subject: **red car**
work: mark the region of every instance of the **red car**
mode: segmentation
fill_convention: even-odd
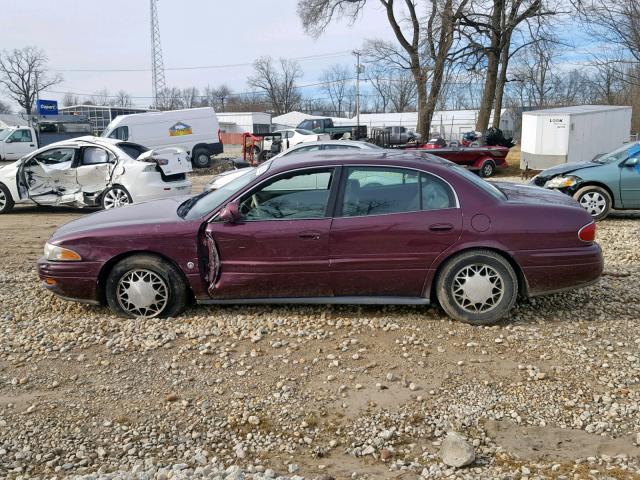
[[[45,255],[37,265],[44,288],[67,299],[96,304],[107,304],[118,314],[135,317],[176,316],[192,298],[200,304],[296,303],[401,304],[427,305],[437,301],[450,317],[474,324],[491,324],[508,314],[518,295],[533,296],[586,285],[598,279],[604,266],[600,248],[594,241],[596,224],[574,200],[563,194],[535,187],[506,184],[495,186],[450,162],[429,155],[406,152],[356,153],[290,155],[250,170],[222,188],[190,198],[161,200],[88,215],[60,227],[46,243]]]
[[[508,147],[496,146],[472,147],[456,147],[440,148],[432,147],[427,144],[417,150],[424,149],[429,150],[429,154],[436,155],[460,165],[464,166],[470,170],[477,172],[481,177],[489,177],[493,175],[497,168],[508,168],[506,158],[509,152]]]

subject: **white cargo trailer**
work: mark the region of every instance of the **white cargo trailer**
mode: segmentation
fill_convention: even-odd
[[[522,119],[521,152],[521,169],[540,170],[561,164],[588,161],[599,155],[610,151],[629,141],[630,136],[632,107],[626,106],[585,105],[524,112]]]

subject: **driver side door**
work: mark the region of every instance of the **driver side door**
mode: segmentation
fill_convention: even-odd
[[[300,170],[277,176],[258,185],[239,198],[240,219],[230,223],[214,220],[207,225],[206,235],[213,244],[216,272],[210,272],[209,293],[213,299],[319,297],[330,296],[329,271],[329,235],[331,224],[330,208],[337,182],[333,181],[338,170],[332,168]]]
[[[620,193],[622,202],[625,209],[640,208],[640,151],[624,162],[624,164],[619,167],[620,173]]]

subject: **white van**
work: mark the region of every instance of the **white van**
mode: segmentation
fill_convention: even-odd
[[[223,153],[223,145],[220,139],[220,131],[217,117],[213,108],[209,107],[159,112],[152,112],[119,116],[114,119],[101,136],[136,143],[151,149],[157,149],[163,147],[176,147],[184,149],[191,156],[194,167],[203,168],[210,166],[211,161],[210,156]]]
[[[30,153],[38,149],[38,139],[33,128],[26,126],[17,126],[15,127],[7,127],[0,130],[0,160],[9,161],[17,160]]]

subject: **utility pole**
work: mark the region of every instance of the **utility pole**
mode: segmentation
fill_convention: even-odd
[[[362,65],[361,67],[360,60],[361,52],[356,50],[352,53],[355,54],[357,58],[356,75],[357,73],[356,80],[356,107],[357,127],[359,133],[360,121],[360,76],[362,69]]]

